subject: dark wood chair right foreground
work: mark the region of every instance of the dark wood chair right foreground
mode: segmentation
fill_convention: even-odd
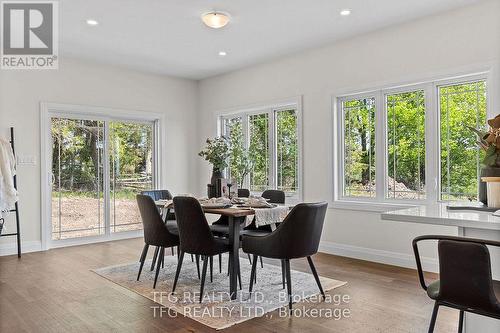
[[[433,332],[438,312],[440,306],[446,306],[460,310],[458,333],[462,332],[463,327],[464,311],[490,317],[500,319],[500,282],[492,280],[490,253],[486,245],[500,247],[500,242],[478,239],[448,236],[427,235],[418,237],[413,240],[413,248],[415,255],[420,283],[422,287],[435,302],[428,332]],[[438,240],[439,270],[440,279],[427,285],[425,281],[417,243],[426,240]]]
[[[321,285],[320,280],[312,260],[311,256],[317,253],[327,208],[327,202],[319,203],[303,203],[296,205],[277,229],[268,235],[259,237],[248,235],[243,235],[243,250],[247,253],[253,254],[253,258],[249,292],[252,292],[258,256],[283,260],[286,273],[286,279],[289,302],[289,308],[292,309],[292,300],[290,260],[293,259],[307,257],[308,262],[322,296],[326,297]]]

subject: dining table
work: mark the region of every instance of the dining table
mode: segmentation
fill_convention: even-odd
[[[229,290],[231,301],[237,298],[237,281],[240,264],[239,258],[240,240],[240,227],[244,223],[247,216],[255,214],[255,210],[251,208],[244,208],[232,206],[227,208],[221,208],[205,207],[201,206],[205,214],[215,214],[227,217],[229,228],[229,242],[230,248],[229,255],[230,267],[229,272],[230,290]],[[166,205],[164,201],[157,201],[156,204],[162,211],[162,218],[165,220],[169,213],[173,208],[173,203]]]

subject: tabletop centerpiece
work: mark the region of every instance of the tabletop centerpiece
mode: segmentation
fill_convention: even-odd
[[[213,197],[217,197],[221,196],[220,190],[218,184],[223,178],[223,172],[228,166],[228,160],[231,154],[230,143],[228,139],[223,136],[212,138],[207,138],[205,148],[197,154],[202,157],[212,165],[212,169],[211,182],[208,186],[207,194],[209,198]]]

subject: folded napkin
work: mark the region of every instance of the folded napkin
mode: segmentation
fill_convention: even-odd
[[[269,208],[273,207],[273,205],[269,203],[268,203],[266,199],[261,197],[250,197],[246,203],[245,205],[252,207],[256,207]]]
[[[255,223],[257,227],[283,222],[291,209],[287,206],[278,206],[271,208],[264,208],[262,209],[258,208],[254,209],[255,213]]]

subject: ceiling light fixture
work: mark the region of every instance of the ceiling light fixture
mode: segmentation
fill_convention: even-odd
[[[224,51],[220,51],[218,54],[220,55],[218,56],[225,56],[228,54]]]
[[[340,15],[343,16],[347,16],[351,14],[351,10],[349,9],[344,9],[340,11]]]
[[[206,13],[201,16],[201,18],[204,24],[211,28],[218,29],[223,27],[229,23],[230,19],[229,15],[225,13],[219,12],[214,12],[216,11],[212,12]]]
[[[98,21],[97,21],[93,19],[87,19],[86,22],[88,25],[93,26],[97,26],[99,24]]]

